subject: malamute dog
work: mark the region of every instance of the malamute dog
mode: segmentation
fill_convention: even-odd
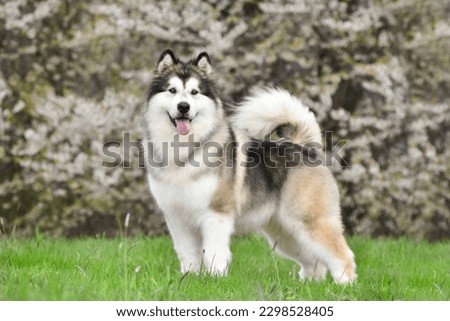
[[[223,106],[213,82],[211,61],[207,53],[201,53],[196,59],[186,62],[179,60],[172,51],[166,50],[161,56],[147,94],[145,106],[145,138],[144,142],[150,190],[164,214],[181,266],[181,272],[199,272],[203,268],[213,275],[227,275],[231,263],[230,238],[233,233],[252,232],[263,234],[278,252],[298,263],[301,267],[299,275],[302,280],[310,279],[319,280],[324,279],[328,270],[336,283],[349,283],[356,279],[354,257],[343,236],[338,189],[330,170],[320,162],[322,152],[307,147],[321,143],[321,133],[314,116],[298,99],[281,89],[258,89],[236,106],[227,108]]]

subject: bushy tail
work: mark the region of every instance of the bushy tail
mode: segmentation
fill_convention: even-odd
[[[309,143],[317,143],[321,144],[321,134],[319,126],[314,115],[301,101],[284,90],[276,88],[264,88],[255,90],[237,107],[235,113],[232,117],[232,123],[235,128],[242,131],[247,132],[250,137],[259,140],[268,140],[268,135],[277,138],[284,138],[296,144],[302,145]]]

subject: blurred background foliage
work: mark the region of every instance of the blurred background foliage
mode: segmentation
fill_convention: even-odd
[[[348,140],[340,153],[351,167],[332,168],[340,185],[344,222],[349,233],[376,236],[406,236],[417,239],[438,240],[450,237],[450,151],[447,147],[450,137],[450,0],[336,0],[260,1],[256,0],[164,1],[142,1],[0,0],[0,235],[30,236],[38,229],[48,235],[71,237],[85,235],[113,236],[121,233],[125,213],[131,213],[130,233],[160,234],[165,231],[163,220],[149,194],[144,169],[139,168],[135,150],[126,167],[111,168],[100,166],[107,158],[101,153],[105,141],[122,141],[124,132],[129,132],[133,141],[141,138],[139,117],[144,95],[158,57],[164,49],[171,48],[184,59],[206,49],[213,58],[218,87],[224,100],[238,100],[252,85],[271,85],[283,87],[300,97],[316,114],[324,131],[332,131],[334,142],[328,141],[328,148],[339,140]]]

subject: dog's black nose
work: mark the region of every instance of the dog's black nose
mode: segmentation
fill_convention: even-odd
[[[190,109],[190,105],[186,102],[180,102],[177,106],[179,112],[183,113],[183,114],[187,113]]]

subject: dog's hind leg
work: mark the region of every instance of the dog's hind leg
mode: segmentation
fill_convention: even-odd
[[[325,265],[336,283],[352,283],[356,278],[354,257],[343,236],[343,228],[340,217],[339,196],[336,184],[328,169],[324,167],[303,167],[296,170],[286,183],[282,197],[278,218],[283,229],[293,237],[300,248],[305,250],[301,252],[306,263],[300,276],[307,277],[314,273],[310,271],[316,262]]]
[[[298,234],[296,238],[301,247],[309,250],[304,252],[306,259],[305,261],[310,263],[303,265],[299,275],[303,279],[313,276],[317,273],[315,263],[322,273],[326,273],[327,268],[336,284],[352,283],[356,278],[354,258],[352,251],[348,247],[343,236],[330,225],[326,226],[326,222],[323,226],[327,229],[326,236],[316,233],[307,231],[303,231]]]
[[[273,250],[289,259],[293,260],[298,263],[301,267],[299,275],[302,280],[314,280],[319,281],[325,279],[327,271],[326,267],[319,258],[314,256],[310,251],[301,244],[287,231],[273,218],[264,228],[264,234],[268,240]]]

